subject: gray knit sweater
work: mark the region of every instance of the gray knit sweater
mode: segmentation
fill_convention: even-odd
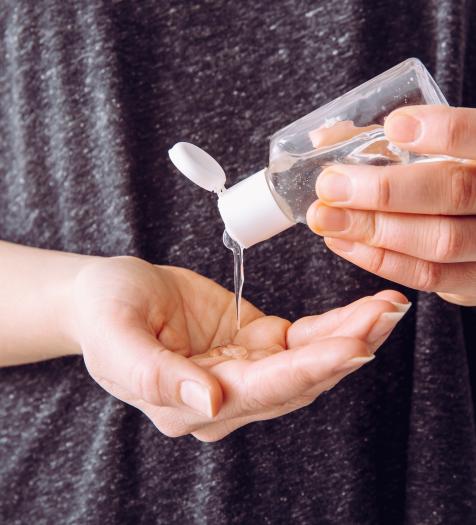
[[[178,140],[189,140],[208,150],[221,162],[233,183],[266,165],[269,135],[287,123],[408,57],[417,56],[426,64],[452,104],[476,105],[476,2],[472,0],[261,0],[69,0],[0,0],[0,238],[39,247],[107,255],[134,254],[156,263],[185,266],[232,287],[232,260],[221,242],[222,226],[213,197],[180,177],[167,161],[167,149]],[[435,295],[406,290],[364,272],[327,251],[320,240],[302,225],[247,251],[245,296],[265,311],[292,319],[327,310],[390,286],[403,290],[415,305],[372,363],[308,407],[276,420],[251,424],[218,443],[204,444],[191,437],[172,439],[162,436],[141,413],[106,394],[88,375],[80,356],[0,370],[0,522],[6,524],[245,524],[408,525],[476,523],[476,441],[471,384],[474,339],[471,323],[463,330],[468,311],[442,301]]]

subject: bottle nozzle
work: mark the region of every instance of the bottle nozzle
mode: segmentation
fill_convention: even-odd
[[[169,157],[178,170],[196,184],[205,189],[218,194],[218,208],[228,233],[241,247],[247,248],[272,236],[288,228],[294,224],[281,209],[275,199],[267,181],[264,169],[228,189],[225,189],[226,176],[222,168],[215,159],[202,149],[192,144],[184,142],[179,142],[169,150]]]

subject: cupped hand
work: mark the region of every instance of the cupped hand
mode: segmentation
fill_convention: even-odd
[[[191,434],[202,440],[213,441],[250,422],[276,417],[306,405],[345,376],[371,360],[375,351],[389,335],[409,306],[404,296],[394,291],[386,291],[322,315],[303,318],[292,324],[284,319],[265,315],[245,300],[242,305],[242,329],[237,332],[233,294],[206,278],[186,269],[155,266],[136,258],[120,257],[91,262],[81,270],[74,283],[72,325],[73,338],[81,348],[89,373],[109,393],[143,411],[164,434],[171,436]]]
[[[399,109],[390,114],[385,123],[385,132],[388,139],[399,147],[416,153],[455,157],[437,162],[429,162],[381,167],[341,165],[327,167],[318,177],[316,189],[319,200],[308,209],[307,221],[313,231],[323,236],[328,247],[337,254],[363,268],[385,278],[419,290],[436,292],[445,299],[463,305],[476,305],[476,109],[441,106],[413,106]]]

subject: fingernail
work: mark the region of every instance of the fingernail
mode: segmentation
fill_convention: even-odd
[[[197,382],[190,380],[186,380],[181,383],[180,390],[180,396],[183,403],[194,410],[208,417],[213,417],[212,403],[209,389]]]
[[[337,232],[345,230],[348,228],[350,221],[349,213],[345,210],[337,208],[333,208],[328,206],[318,205],[314,212],[312,219],[313,221],[313,228],[320,231],[333,232]]]
[[[401,303],[390,301],[389,301],[397,310],[399,312],[403,312],[404,314],[409,310],[412,305],[412,303],[411,302],[405,303]]]
[[[368,356],[354,357],[345,362],[334,369],[334,373],[348,372],[357,369],[371,361],[375,358],[375,355],[370,355]]]
[[[385,122],[385,134],[390,141],[401,142],[412,142],[416,140],[420,134],[421,130],[421,125],[420,121],[413,117],[402,113],[396,113],[389,116]]]
[[[333,171],[327,170],[320,174],[317,180],[316,187],[317,194],[320,199],[325,201],[344,202],[351,199],[353,192],[352,182],[347,175]]]
[[[367,341],[370,343],[374,343],[387,334],[395,327],[398,322],[402,319],[406,312],[386,312],[382,313],[370,331],[367,337]]]
[[[346,240],[329,237],[325,239],[327,245],[332,249],[334,249],[338,251],[346,252],[350,252],[352,251],[354,247],[354,243]]]

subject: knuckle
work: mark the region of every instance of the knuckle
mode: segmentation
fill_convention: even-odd
[[[299,403],[300,407],[303,407],[311,405],[316,399],[317,395],[309,394],[307,394],[299,397]],[[329,390],[335,386],[335,383],[333,386],[329,388]]]
[[[452,109],[448,114],[446,126],[446,132],[443,136],[445,151],[449,153],[459,149],[468,133],[469,124],[465,113],[460,111],[457,109]]]
[[[154,363],[139,361],[137,363],[131,372],[131,384],[132,390],[139,398],[155,405],[161,406],[165,404],[165,400],[160,388],[160,367],[157,359]]]
[[[474,179],[475,175],[462,166],[457,165],[451,167],[449,173],[449,201],[450,209],[444,211],[452,213],[456,212],[463,213],[470,210],[474,207],[474,203],[476,199],[475,183]]]
[[[310,394],[306,393],[299,396],[290,400],[286,403],[286,407],[291,410],[294,411],[308,406],[314,402],[317,396]]]
[[[384,168],[378,178],[377,197],[377,209],[388,209],[390,205],[391,199],[391,185],[389,177],[387,172]]]
[[[274,406],[273,402],[273,398],[272,393],[266,392],[260,394],[260,396],[250,393],[241,400],[240,412],[243,414],[248,414],[265,411]]]
[[[271,402],[273,396],[268,387],[263,386],[258,395],[257,391],[252,384],[249,384],[245,377],[244,389],[245,395],[240,396],[238,407],[240,415],[252,414],[258,412],[264,411],[270,408]],[[258,381],[258,384],[266,385],[266,381]]]
[[[453,220],[445,218],[441,218],[439,222],[438,232],[438,236],[435,248],[435,257],[437,261],[446,262],[451,262],[458,258],[462,253],[464,245],[464,237],[463,230],[457,226]]]
[[[326,384],[323,389],[321,393],[321,395],[326,393],[333,389],[340,381],[340,380],[335,381],[335,380]]]
[[[382,270],[385,263],[386,253],[385,249],[379,248],[374,249],[374,255],[369,259],[368,266],[369,271],[378,275]]]
[[[383,218],[381,213],[377,212],[369,212],[367,222],[366,228],[367,232],[366,237],[367,243],[372,246],[377,247],[381,246],[383,241],[384,233],[384,223]]]
[[[312,369],[297,365],[293,359],[291,362],[291,369],[293,381],[301,392],[304,392],[314,386],[315,386],[316,380],[312,371]]]
[[[429,261],[422,260],[418,260],[415,266],[415,276],[416,288],[423,291],[433,291],[438,288],[441,281],[441,267],[438,263],[434,263]]]

